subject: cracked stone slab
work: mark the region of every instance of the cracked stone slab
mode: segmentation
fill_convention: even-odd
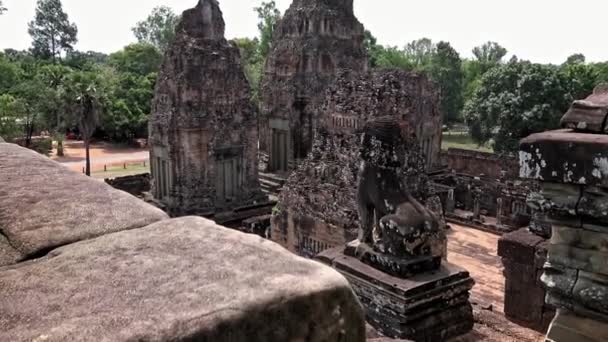
[[[254,235],[245,234],[219,226],[211,221],[196,216],[162,221],[143,228],[119,232],[58,248],[43,258],[7,267],[0,271],[0,341],[80,341],[93,339],[97,341],[171,341],[258,342],[309,341],[314,342],[365,341],[365,325],[363,311],[346,279],[329,267],[296,256],[274,243]]]
[[[142,227],[169,217],[165,213],[127,193],[114,189],[104,183],[70,170],[40,154],[13,144],[0,143],[0,234],[6,237],[6,241],[0,241],[0,266],[5,266],[50,250],[56,247],[114,232]]]
[[[532,135],[522,140],[520,147],[520,177],[548,182],[608,187],[608,134],[592,134],[578,133],[571,130],[556,130]]]

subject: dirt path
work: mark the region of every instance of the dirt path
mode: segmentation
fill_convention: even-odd
[[[99,171],[104,169],[104,166],[110,167],[116,165],[121,165],[125,163],[142,163],[149,160],[149,153],[147,149],[126,147],[114,145],[109,143],[102,142],[93,144],[90,149],[91,167],[93,171]],[[57,157],[55,150],[51,158],[56,161],[75,171],[80,171],[85,165],[85,151],[83,141],[66,141],[64,144],[64,157]]]
[[[471,300],[474,305],[475,320],[476,320],[474,331],[452,342],[488,341],[495,342],[537,342],[544,341],[544,337],[539,333],[508,321],[504,315],[504,280],[502,263],[497,253],[497,247],[499,236],[471,228],[451,224],[452,228],[448,236],[448,260],[452,263],[467,269],[476,282],[471,294]]]

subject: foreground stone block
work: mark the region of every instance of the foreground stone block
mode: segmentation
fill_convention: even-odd
[[[321,253],[317,258],[321,261],[335,268],[348,279],[365,308],[369,324],[387,336],[422,341],[443,341],[469,332],[473,327],[473,319],[472,308],[469,302],[469,290],[474,286],[474,281],[466,271],[446,262],[435,272],[422,273],[407,279],[392,276],[368,265],[356,258],[345,255],[341,246]]]
[[[118,231],[137,228],[168,218],[162,211],[124,192],[115,190],[101,182],[69,170],[57,163],[33,151],[12,144],[0,143],[0,237],[5,235],[6,239],[0,238],[0,266],[9,265],[22,260],[42,255],[56,247]]]
[[[272,341],[357,342],[366,340],[363,313],[347,281],[331,268],[297,257],[275,244],[253,235],[244,234],[218,226],[202,218],[187,217],[157,223],[144,228],[116,233],[62,247],[41,259],[5,268],[0,270],[0,341],[69,341],[86,340],[109,341]]]

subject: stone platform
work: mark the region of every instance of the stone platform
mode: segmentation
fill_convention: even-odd
[[[342,273],[349,281],[359,299],[366,309],[368,323],[384,335],[396,338],[402,338],[417,341],[443,341],[469,332],[474,325],[472,308],[469,302],[469,291],[474,286],[474,281],[465,270],[445,262],[437,271],[425,273],[406,279],[393,276],[367,265],[356,258],[345,255],[343,246],[322,252],[317,258]]]
[[[421,256],[416,258],[408,259],[395,257],[377,252],[372,247],[357,240],[348,243],[344,251],[344,255],[356,258],[364,263],[389,274],[396,277],[405,278],[411,277],[419,273],[438,270],[441,264],[441,256],[436,257],[430,256]]]

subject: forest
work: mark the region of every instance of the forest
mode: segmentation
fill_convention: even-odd
[[[86,141],[92,136],[117,142],[127,142],[147,136],[147,119],[150,114],[155,82],[165,52],[170,46],[180,16],[167,7],[157,7],[144,20],[133,23],[134,42],[119,51],[109,54],[92,51],[77,51],[74,47],[78,40],[78,29],[63,9],[61,0],[38,0],[35,16],[28,25],[33,46],[27,51],[7,49],[0,53],[0,135],[6,139],[22,139],[28,145],[32,135],[45,132],[61,141],[67,132],[77,131]],[[560,118],[573,100],[587,97],[597,84],[608,81],[608,63],[588,63],[584,55],[575,53],[560,65],[540,64],[508,56],[509,52],[497,42],[487,42],[473,49],[471,58],[464,58],[447,42],[422,38],[408,43],[401,47],[383,45],[371,32],[365,31],[365,43],[371,68],[399,68],[423,73],[435,81],[442,93],[441,107],[446,131],[454,124],[466,125],[473,140],[480,145],[489,145],[497,152],[511,153],[517,150],[518,140],[532,133],[558,127]],[[253,9],[258,17],[258,36],[232,39],[231,43],[240,48],[244,68],[253,90],[253,101],[257,103],[258,91],[266,59],[271,48],[273,30],[281,16],[274,1],[263,1]],[[0,17],[6,10],[0,0]]]

